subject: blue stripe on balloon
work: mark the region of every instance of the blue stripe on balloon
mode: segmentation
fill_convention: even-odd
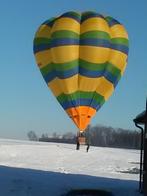
[[[81,68],[76,67],[74,68],[69,70],[63,71],[58,71],[54,70],[48,73],[48,74],[44,76],[44,78],[46,82],[47,83],[48,83],[56,77],[60,78],[61,79],[65,79],[73,76],[79,73],[80,75],[85,76],[91,78],[93,78],[104,77],[114,85],[114,87],[116,86],[118,82],[118,78],[116,76],[109,72],[105,70],[96,71],[90,70],[80,67]]]
[[[109,40],[101,39],[85,38],[87,39],[81,39],[80,41],[80,45],[86,45],[91,46],[104,47],[113,49],[117,50],[126,54],[128,54],[128,49],[129,51],[128,47],[122,44],[114,44],[110,43],[110,42]]]
[[[78,99],[76,100],[67,101],[60,103],[65,110],[69,108],[79,106],[79,101],[78,103],[79,100]]]
[[[56,74],[55,71],[53,71],[49,72],[46,76],[45,74],[43,77],[47,84],[51,81],[56,78]]]
[[[108,40],[102,39],[94,39],[90,38],[84,39],[78,40],[80,39],[64,38],[60,38],[56,39],[53,39],[51,42],[50,47],[52,47],[50,48],[59,46],[72,45],[81,45],[92,46],[105,47],[109,48],[110,46],[110,42]]]
[[[43,76],[46,82],[47,83],[48,83],[56,77],[60,78],[61,79],[65,79],[73,76],[77,74],[78,74],[78,67],[79,66],[75,67],[72,69],[64,71],[60,71],[54,70],[50,72],[46,75]]]
[[[93,38],[81,39],[79,42],[79,39],[65,38],[61,38],[57,39],[53,39],[51,42],[52,43],[47,43],[34,45],[34,53],[36,53],[42,51],[47,50],[51,48],[59,46],[72,45],[94,46],[101,47],[111,48],[112,49],[117,50],[126,54],[128,54],[128,50],[129,50],[127,46],[120,44],[113,44],[108,41],[109,40],[101,39],[91,39]]]
[[[55,17],[50,18],[52,19],[46,20],[46,21],[42,23],[42,25],[46,25],[50,27],[52,27],[56,19]]]
[[[120,44],[111,44],[110,47],[112,49],[117,50],[124,53],[128,55],[129,48],[127,46]]]
[[[94,70],[90,70],[80,67],[79,72],[80,75],[92,78],[104,77],[114,85],[115,88],[116,84],[117,86],[118,80],[117,76],[116,76],[109,72],[105,70],[96,71]]]
[[[118,78],[110,73],[111,72],[105,71],[103,75],[104,77],[114,85],[115,88],[118,83]]]
[[[100,14],[99,14],[92,12],[88,12],[90,13],[85,13],[85,16],[83,13],[81,21],[82,24],[85,20],[95,17],[102,18],[105,18]]]
[[[109,20],[107,21],[110,27],[111,27],[117,24],[120,24],[118,21],[112,18],[109,22]]]
[[[50,49],[50,44],[41,44],[37,45],[34,45],[33,49],[34,53],[35,53],[46,50]]]
[[[96,111],[98,111],[101,107],[102,105],[99,104],[95,107]]]
[[[65,38],[60,38],[56,39],[52,39],[51,42],[50,46],[51,48],[59,46],[72,45],[79,45],[79,39]]]
[[[86,69],[82,67],[80,67],[79,70],[79,74],[85,76],[93,78],[95,78],[103,76],[105,70],[92,70]]]
[[[78,74],[78,66],[77,66],[74,68],[69,70],[63,71],[56,71],[56,76],[61,79],[63,79],[71,77],[77,74]]]
[[[98,109],[101,107],[101,104],[97,102],[92,99],[78,99],[72,100],[72,99],[69,101],[60,102],[60,103],[65,110],[72,107],[76,107],[80,105],[81,106],[89,106],[97,110]]]
[[[74,14],[71,13],[73,12],[68,12],[64,14],[59,17],[60,18],[66,17],[71,18],[75,20],[76,20],[79,24],[81,19],[79,14],[79,17]]]
[[[110,46],[110,41],[103,39],[88,38],[84,39],[81,39],[80,41],[80,45],[93,46],[104,47],[109,48]]]

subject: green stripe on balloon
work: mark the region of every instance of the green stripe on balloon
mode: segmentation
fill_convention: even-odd
[[[76,33],[72,31],[66,30],[61,30],[59,31],[55,31],[55,32],[51,34],[51,38],[55,39],[58,38],[74,38],[78,39],[79,38],[79,34]]]
[[[38,37],[34,39],[34,45],[45,44],[50,44],[51,40],[52,39],[40,37]]]
[[[64,71],[72,69],[78,66],[78,60],[75,60],[67,63],[59,64],[51,63],[47,65],[42,68],[40,68],[41,72],[44,76],[48,74],[50,72],[54,70],[59,71]]]
[[[110,36],[107,32],[101,31],[90,31],[86,32],[80,35],[81,40],[82,39],[89,38],[96,38],[110,40],[111,39]]]
[[[108,62],[106,66],[107,66],[106,69],[108,71],[118,78],[118,81],[120,79],[121,75],[121,70],[117,68],[117,67],[112,64]]]
[[[47,75],[48,73],[54,70],[53,65],[54,64],[49,64],[47,65],[42,68],[40,68],[40,70],[43,76]]]
[[[54,63],[52,63],[53,65],[57,71],[62,71],[66,70],[65,71],[76,67],[77,65],[83,68],[88,69],[94,71],[99,71],[105,69],[106,66],[109,67],[109,71],[111,67],[111,70],[115,70],[112,72],[116,75],[120,74],[121,71],[114,65],[111,63],[107,62],[103,63],[99,63],[99,64],[89,62],[82,59],[77,59],[69,62],[56,64]]]
[[[72,69],[78,66],[79,66],[79,60],[77,59],[69,62],[63,63],[56,63],[58,64],[54,63],[53,64],[53,68],[54,66],[57,71],[64,71]]]
[[[111,41],[111,43],[116,44],[121,44],[127,46],[129,46],[129,42],[128,39],[124,38],[112,38]]]
[[[115,66],[111,63],[108,62],[100,64],[97,64],[85,61],[81,59],[80,60],[76,59],[76,60],[69,62],[61,64],[62,63],[58,64],[52,63],[47,65],[40,69],[43,76],[47,75],[48,74],[54,70],[64,72],[77,67],[79,66],[85,69],[93,71],[105,71],[105,70],[109,71],[112,75],[116,76],[118,80],[120,79],[121,75],[121,71]]]
[[[82,99],[91,99],[91,101],[93,100],[98,103],[102,105],[105,101],[104,97],[103,96],[99,94],[94,91],[95,92],[90,92],[78,91],[74,92],[76,93],[69,94],[65,94],[63,93],[57,97],[57,100],[61,103],[66,102],[64,101],[76,100],[81,98]]]
[[[88,70],[97,71],[101,71],[105,69],[106,69],[111,73],[116,76],[119,77],[121,76],[121,70],[116,67],[116,66],[109,62],[107,62],[100,64],[92,63],[81,59],[79,60],[80,66],[81,67]]]
[[[82,59],[79,60],[80,67],[81,67],[88,70],[95,71],[100,71],[104,69],[105,69],[105,68],[107,64],[108,63],[93,63],[86,61]]]

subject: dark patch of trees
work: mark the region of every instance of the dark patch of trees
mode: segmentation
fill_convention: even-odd
[[[128,130],[120,128],[115,128],[104,126],[96,125],[98,126],[89,126],[86,131],[85,134],[85,136],[88,141],[92,146],[111,147],[123,148],[136,149],[140,149],[140,132],[131,130]],[[42,134],[42,135],[39,139],[39,141],[48,142],[69,143],[74,144],[77,140],[76,135],[71,132],[69,132],[62,135],[55,133],[50,137],[48,137],[48,134]],[[38,137],[34,135],[31,131],[31,135],[30,132],[28,135],[29,139],[34,140]]]
[[[38,141],[39,140],[38,137],[34,131],[29,131],[27,135],[30,141]]]
[[[67,143],[72,144],[76,143],[76,138],[75,134],[74,134],[71,132],[66,133],[62,135],[58,135],[56,132],[50,137],[49,138],[47,134],[42,134],[42,135],[39,139],[39,141],[46,142],[52,142],[63,143]]]
[[[98,146],[107,147],[111,147],[124,148],[139,149],[140,147],[140,134],[138,131],[126,130],[121,128],[115,129],[111,127],[101,126],[94,126],[89,129],[90,135],[89,133],[90,137],[91,145]]]

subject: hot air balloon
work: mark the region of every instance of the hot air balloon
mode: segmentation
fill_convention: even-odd
[[[63,108],[79,129],[79,130],[83,132],[89,124],[91,119],[111,95],[123,74],[126,67],[128,54],[128,35],[123,25],[113,18],[109,16],[104,16],[90,11],[81,13],[75,12],[67,12],[60,16],[47,20],[40,26],[35,35],[34,42],[34,52],[37,63],[45,81]]]

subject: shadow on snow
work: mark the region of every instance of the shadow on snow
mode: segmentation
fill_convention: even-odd
[[[8,167],[4,166],[0,166],[0,195],[5,196],[60,196],[66,193],[71,190],[78,189],[98,189],[112,192],[114,195],[121,196],[131,195],[136,196],[140,194],[137,191],[138,185],[138,181],[127,180],[123,180],[108,178],[91,176],[87,175],[77,174],[68,174],[56,172],[21,168]]]

